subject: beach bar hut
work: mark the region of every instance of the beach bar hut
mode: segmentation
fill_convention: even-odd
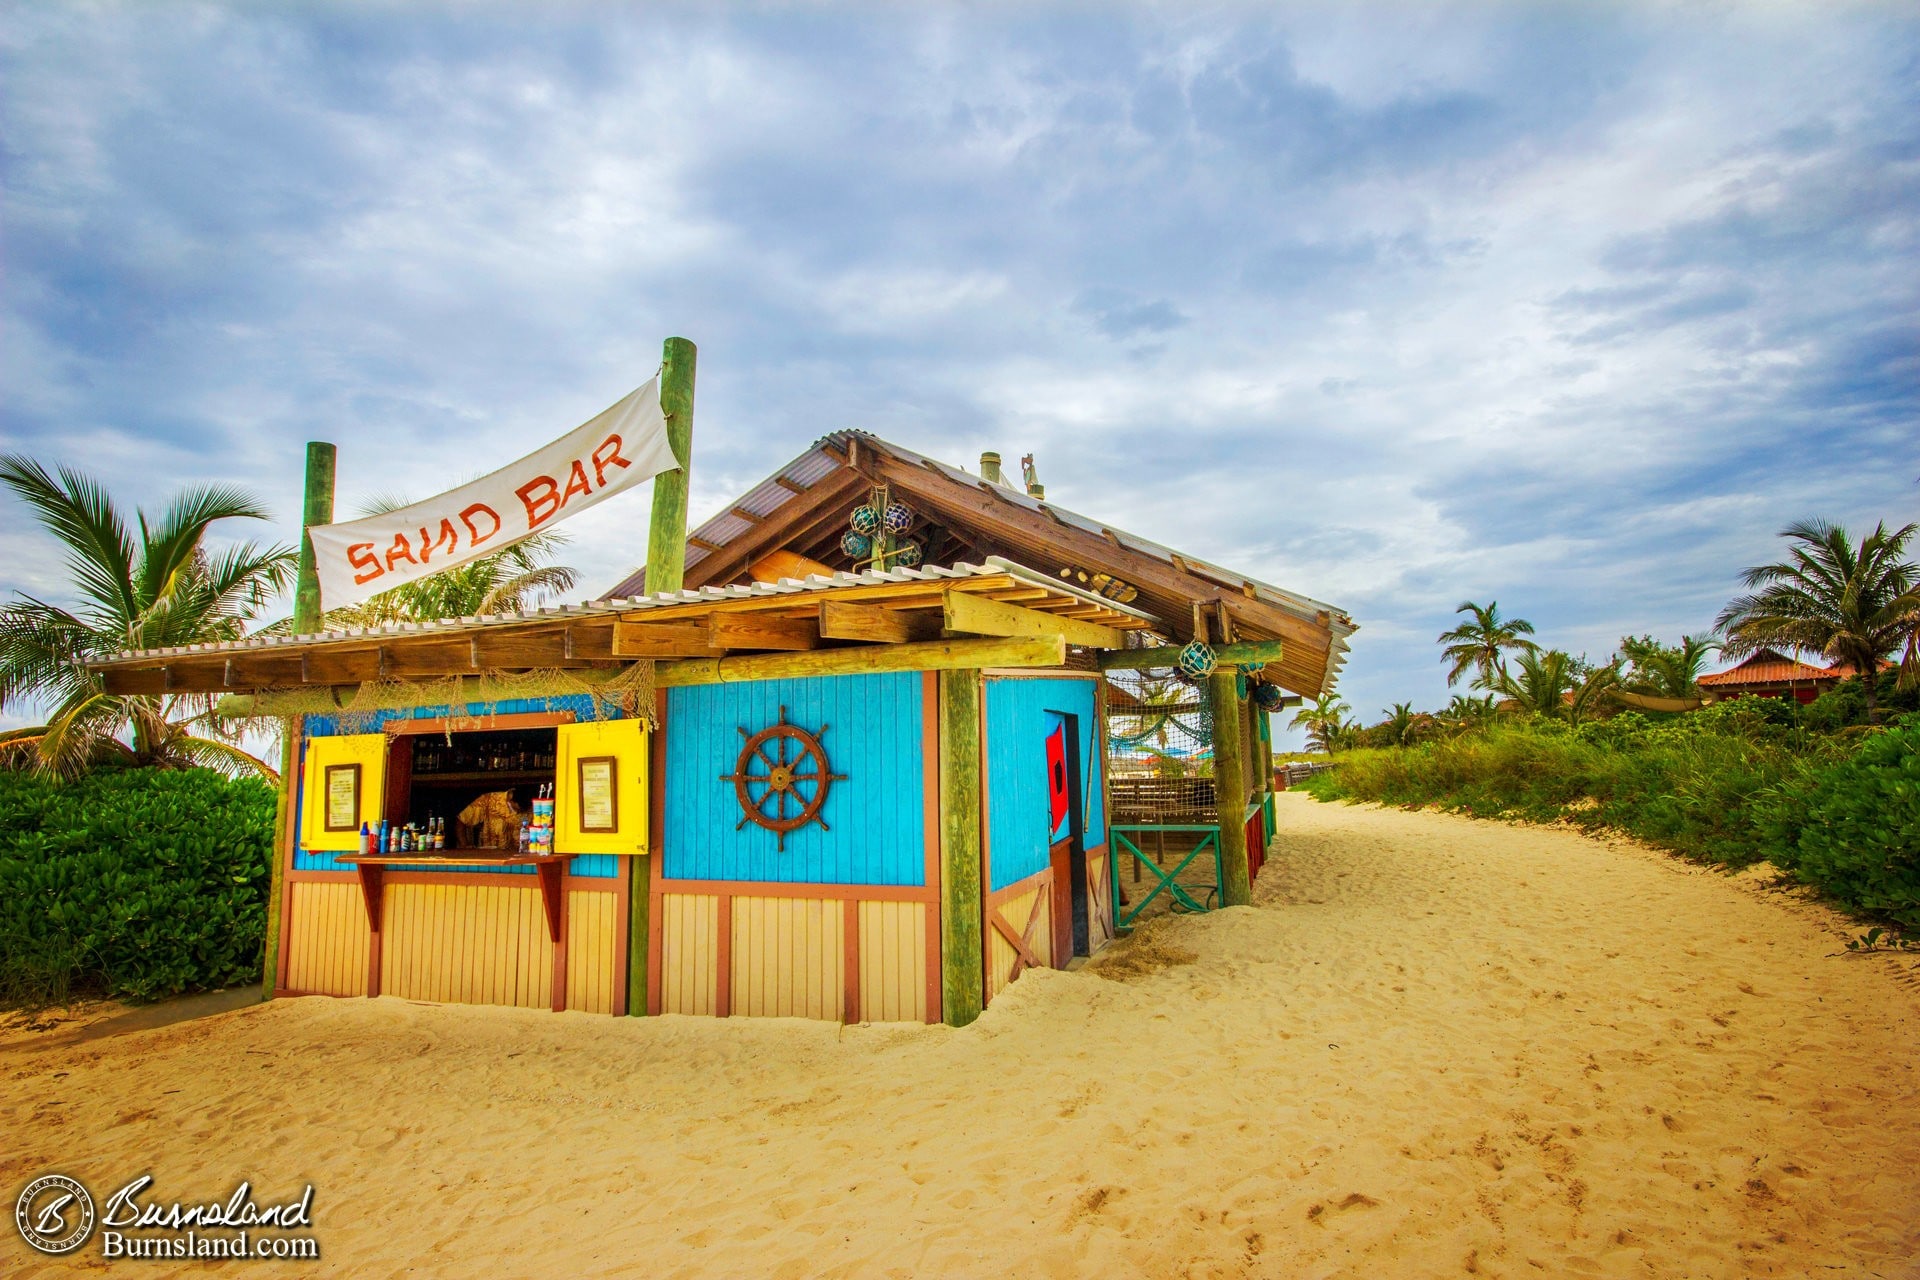
[[[1038,483],[1008,485],[990,454],[975,475],[857,431],[830,434],[686,537],[680,590],[647,594],[643,570],[590,603],[529,612],[128,653],[97,665],[110,692],[219,694],[226,715],[281,718],[294,745],[268,944],[274,994],[371,995],[601,1012],[966,1022],[1028,967],[1066,965],[1115,936],[1117,874],[1109,853],[1108,675],[1208,658],[1192,686],[1206,696],[1231,777],[1217,763],[1222,902],[1241,901],[1272,828],[1256,818],[1269,775],[1256,718],[1263,685],[1315,697],[1333,681],[1354,625],[1339,611],[1048,504]],[[431,834],[412,849],[369,848],[381,825]],[[874,568],[874,540],[889,548],[887,567]]]

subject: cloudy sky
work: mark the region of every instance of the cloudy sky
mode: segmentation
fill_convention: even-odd
[[[669,333],[700,344],[693,515],[704,517],[828,431],[855,426],[954,462],[1034,451],[1051,499],[1348,609],[1362,626],[1341,692],[1369,720],[1394,699],[1437,706],[1447,695],[1433,640],[1461,601],[1496,599],[1556,645],[1604,657],[1623,633],[1701,631],[1785,522],[1815,514],[1855,526],[1920,517],[1920,21],[1909,6],[1326,5],[560,6],[345,4],[203,6],[0,4],[0,446],[94,472],[126,503],[158,508],[179,485],[218,478],[251,485],[294,538],[304,440],[340,445],[342,511],[384,492],[420,497],[501,464],[590,416],[651,375]],[[579,517],[566,558],[601,592],[643,557],[644,492]],[[11,498],[0,500],[0,593],[66,594],[55,548]]]

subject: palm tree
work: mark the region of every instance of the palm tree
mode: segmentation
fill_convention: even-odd
[[[1563,651],[1530,647],[1519,654],[1513,671],[1500,670],[1495,691],[1518,704],[1520,709],[1538,715],[1559,718],[1577,681],[1571,656]]]
[[[1334,693],[1324,693],[1312,704],[1301,708],[1290,722],[1290,727],[1306,727],[1310,746],[1332,754],[1341,743],[1341,731],[1345,725],[1345,718],[1352,709]]]
[[[1914,635],[1920,624],[1920,570],[1903,556],[1917,526],[1911,523],[1889,533],[1883,522],[1855,546],[1842,526],[1815,519],[1791,524],[1779,535],[1793,544],[1786,561],[1747,568],[1741,582],[1752,591],[1729,602],[1716,623],[1727,637],[1722,651],[1738,659],[1768,644],[1815,652],[1851,666],[1863,681],[1868,721],[1876,717],[1876,682],[1882,660],[1907,645],[1909,655],[1901,679],[1910,682],[1920,670],[1914,658]]]
[[[1621,652],[1630,668],[1620,682],[1622,688],[1629,692],[1669,698],[1696,698],[1700,696],[1698,680],[1709,657],[1722,647],[1711,638],[1683,635],[1678,646],[1663,645],[1650,636],[1622,637]]]
[[[1413,711],[1410,702],[1397,702],[1385,713],[1386,718],[1379,727],[1388,744],[1402,747],[1411,745],[1419,735],[1424,717]]]
[[[1582,658],[1576,658],[1563,651],[1533,648],[1521,653],[1512,672],[1503,673],[1498,692],[1518,704],[1520,709],[1540,717],[1565,720],[1576,725],[1594,713],[1604,692],[1618,684],[1619,669],[1617,661],[1593,668]]]
[[[0,480],[32,508],[41,524],[68,548],[67,564],[81,605],[73,611],[24,595],[0,610],[0,711],[28,700],[55,704],[48,723],[8,737],[5,754],[50,771],[73,775],[100,757],[119,754],[134,763],[171,766],[204,765],[230,772],[274,771],[236,745],[234,732],[213,718],[210,695],[109,695],[86,662],[130,650],[238,639],[261,609],[292,583],[297,557],[289,547],[244,543],[212,557],[202,545],[210,525],[222,519],[268,519],[258,501],[232,485],[197,486],[177,495],[156,522],[137,510],[138,541],[113,501],[91,477],[65,468],[52,475],[39,463],[21,455],[0,455]]]
[[[1596,714],[1604,705],[1602,695],[1619,686],[1620,674],[1619,658],[1602,666],[1579,669],[1586,666],[1583,659],[1576,662],[1576,683],[1569,698],[1565,700],[1563,715],[1573,726]]]
[[[1495,694],[1488,694],[1478,698],[1455,693],[1447,706],[1433,718],[1452,733],[1458,734],[1476,726],[1485,724],[1495,713],[1494,703]]]
[[[1535,633],[1532,624],[1524,619],[1500,617],[1496,601],[1484,607],[1465,601],[1454,612],[1472,614],[1472,620],[1441,634],[1437,640],[1443,647],[1443,657],[1451,663],[1446,683],[1451,687],[1471,668],[1478,673],[1471,687],[1495,690],[1505,674],[1504,652],[1509,650],[1525,653],[1537,648],[1533,641],[1525,638]]]

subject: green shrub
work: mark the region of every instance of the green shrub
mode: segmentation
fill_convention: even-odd
[[[1920,928],[1920,727],[1910,725],[1866,737],[1853,757],[1820,771],[1801,798],[1797,837],[1784,860],[1803,880],[1818,886],[1852,908],[1885,916],[1907,929]]]
[[[1304,787],[1318,798],[1367,800],[1409,807],[1433,805],[1476,816],[1569,822],[1618,830],[1695,858],[1737,866],[1768,859],[1847,906],[1920,930],[1920,721],[1882,730],[1853,729],[1830,737],[1790,726],[1766,700],[1742,699],[1676,718],[1629,714],[1574,729],[1550,722],[1508,722],[1478,733],[1407,749],[1357,751],[1340,756],[1338,769],[1309,778]]]
[[[0,1003],[33,1004],[62,999],[72,990],[139,1000],[256,980],[260,974],[276,799],[271,787],[258,780],[231,780],[207,771],[125,770],[62,784],[19,773],[0,773]]]
[[[1766,857],[1767,839],[1760,820],[1774,811],[1751,803],[1755,795],[1799,781],[1807,758],[1833,749],[1792,741],[1792,732],[1770,723],[1764,714],[1726,704],[1685,717],[1660,719],[1629,714],[1574,729],[1546,721],[1498,724],[1487,731],[1402,750],[1356,752],[1343,756],[1338,770],[1315,780],[1315,794],[1409,806],[1435,805],[1481,817],[1509,817],[1613,828],[1697,858],[1740,865]]]

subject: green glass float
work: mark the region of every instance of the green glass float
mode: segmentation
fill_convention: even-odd
[[[840,542],[842,550],[853,560],[863,560],[871,554],[873,543],[869,535],[849,530],[843,535]]]
[[[855,533],[865,535],[870,538],[880,530],[882,521],[881,514],[869,505],[862,505],[853,509],[849,518],[850,527]]]
[[[1177,666],[1180,672],[1191,679],[1203,679],[1213,674],[1218,666],[1214,650],[1203,641],[1192,641],[1182,649],[1177,660]]]

